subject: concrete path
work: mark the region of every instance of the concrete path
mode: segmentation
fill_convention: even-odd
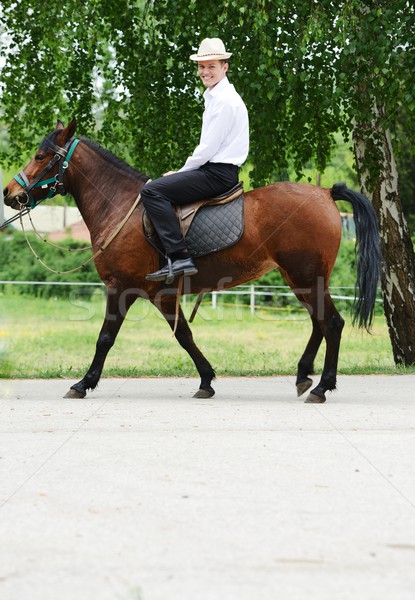
[[[63,380],[19,381],[0,380],[0,599],[7,600],[412,600],[415,596],[415,376],[339,377],[339,388],[324,405],[308,405],[295,398],[294,378],[232,378],[215,381],[217,395],[209,401],[191,398],[199,383],[194,379],[107,379],[84,400],[61,400],[72,382]]]

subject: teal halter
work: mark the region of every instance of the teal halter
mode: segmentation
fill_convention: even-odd
[[[66,195],[66,191],[63,184],[63,176],[68,166],[73,153],[80,140],[72,138],[62,147],[58,146],[48,141],[48,147],[54,151],[55,155],[48,164],[34,180],[30,183],[23,170],[13,177],[25,190],[27,201],[21,205],[26,207],[29,203],[32,209],[40,202],[53,197],[58,194],[62,195]],[[48,188],[48,193],[46,197],[36,202],[30,191],[37,188]],[[46,179],[42,179],[53,167],[57,163],[59,163],[59,172],[52,178]]]

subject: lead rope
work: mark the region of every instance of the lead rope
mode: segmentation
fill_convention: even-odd
[[[85,262],[79,266],[73,269],[64,271],[57,271],[47,266],[38,255],[32,246],[27,236],[27,234],[23,224],[22,210],[20,214],[20,223],[27,243],[34,256],[40,263],[45,268],[49,271],[56,274],[67,274],[75,272],[84,267],[95,259],[99,255],[105,251],[105,250],[119,233],[124,226],[139,203],[141,199],[141,193],[140,193],[132,206],[122,221],[121,221],[116,229],[107,240],[104,245],[102,245],[96,253]]]

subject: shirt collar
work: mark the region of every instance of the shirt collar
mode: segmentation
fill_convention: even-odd
[[[205,90],[204,95],[205,99],[216,96],[222,90],[226,87],[230,85],[230,83],[227,77],[225,76],[222,80],[217,83],[211,90],[209,89]]]

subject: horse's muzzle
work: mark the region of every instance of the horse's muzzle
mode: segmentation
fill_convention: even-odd
[[[3,189],[3,199],[5,205],[17,210],[24,206],[28,203],[27,193],[23,190],[16,194],[11,193],[8,187]]]

